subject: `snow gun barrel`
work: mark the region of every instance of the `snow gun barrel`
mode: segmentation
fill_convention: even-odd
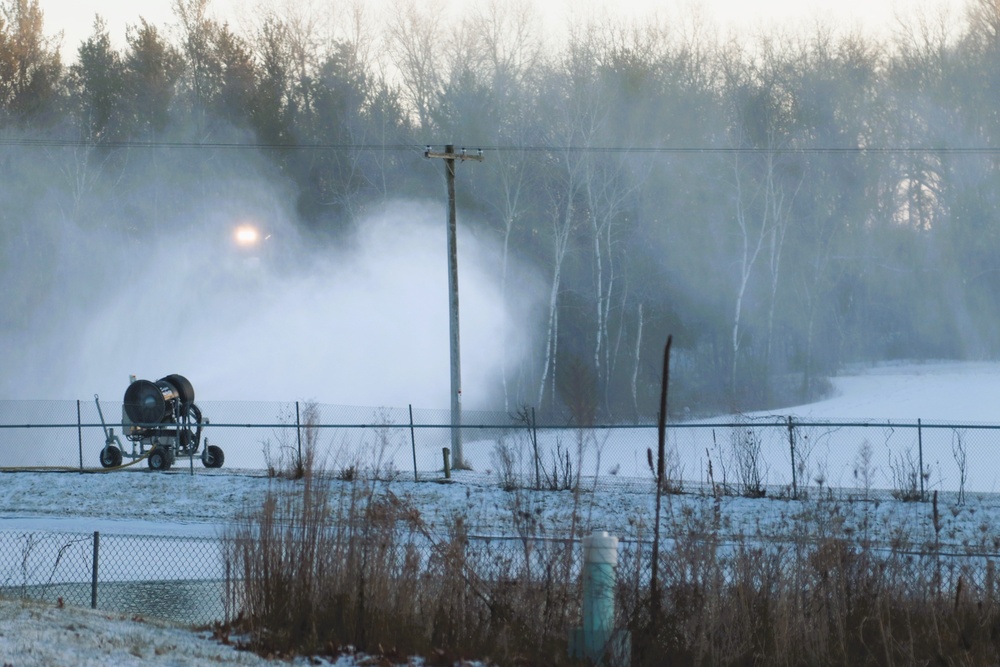
[[[128,419],[137,424],[156,424],[168,419],[173,415],[175,402],[179,402],[179,408],[190,406],[194,401],[194,391],[192,385],[185,377],[178,375],[169,375],[154,382],[146,380],[137,380],[129,385],[124,394],[123,406]]]

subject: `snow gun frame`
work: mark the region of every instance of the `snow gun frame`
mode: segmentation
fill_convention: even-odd
[[[103,468],[122,467],[123,456],[135,462],[145,457],[151,470],[167,471],[179,457],[194,457],[201,447],[203,426],[208,423],[195,403],[193,386],[184,376],[173,374],[153,382],[133,378],[124,395],[122,411],[122,433],[131,443],[131,451],[127,451],[113,429],[106,425],[97,394],[95,400],[105,434],[105,443],[100,454],[100,462]],[[221,468],[224,461],[223,451],[218,446],[209,445],[206,437],[200,457],[205,468]]]

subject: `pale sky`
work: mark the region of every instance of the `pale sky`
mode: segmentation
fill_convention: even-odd
[[[597,11],[610,12],[630,16],[644,16],[653,12],[670,15],[689,13],[692,6],[700,6],[703,17],[724,31],[743,31],[781,27],[793,30],[808,29],[818,21],[843,29],[858,28],[868,34],[890,35],[896,23],[895,16],[912,15],[914,11],[935,12],[945,7],[955,18],[962,13],[967,0],[620,0],[612,3],[596,0],[538,0],[538,6],[548,25],[565,24],[568,15]],[[74,58],[77,46],[91,33],[95,12],[106,18],[112,39],[119,46],[123,45],[126,24],[136,24],[140,15],[161,28],[173,23],[172,0],[39,0],[45,14],[46,32],[51,35],[60,30],[64,33],[63,48],[66,58]],[[211,0],[212,13],[217,19],[227,20],[235,27],[240,25],[239,15],[257,5],[260,0]],[[347,3],[342,0],[312,0],[318,6],[344,7]],[[465,7],[471,0],[443,0],[452,7]],[[369,4],[389,0],[365,0]]]

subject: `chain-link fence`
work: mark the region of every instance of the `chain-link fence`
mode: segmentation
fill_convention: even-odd
[[[231,584],[227,581],[220,541],[212,538],[53,532],[0,532],[0,596],[99,609],[134,616],[158,617],[193,625],[209,624],[226,617],[232,598]]]
[[[225,468],[274,474],[300,466],[304,459],[346,477],[436,479],[450,473],[449,466],[487,475],[504,488],[612,488],[644,492],[651,491],[659,441],[654,424],[617,423],[580,427],[565,423],[536,421],[530,410],[515,413],[464,411],[460,436],[461,452],[456,452],[448,410],[332,406],[310,403],[214,402],[202,404],[204,443],[224,453]],[[993,424],[953,424],[917,421],[805,422],[779,416],[668,424],[665,454],[666,481],[676,490],[717,489],[740,496],[781,495],[795,497],[809,488],[838,489],[849,495],[920,499],[935,491],[958,494],[995,492],[999,473],[989,463],[1000,426]],[[142,446],[123,437],[121,402],[0,401],[0,469],[34,468],[101,469],[100,456],[109,437],[123,450],[123,463],[144,466]],[[197,455],[174,461],[175,469],[198,472],[205,466]]]
[[[225,539],[96,533],[32,532],[0,532],[0,597],[33,600],[59,606],[88,607],[133,618],[157,618],[197,627],[227,622],[249,611],[239,565]],[[370,549],[380,557],[369,560],[382,576],[397,586],[417,580],[434,587],[453,577],[469,594],[465,601],[479,599],[492,606],[524,596],[558,594],[568,607],[564,613],[565,631],[579,621],[585,551],[579,539],[538,536],[451,536],[436,543],[419,534],[401,532],[390,540],[361,541],[360,550]],[[966,594],[995,604],[998,587],[994,565],[1000,553],[975,547],[954,548],[931,544],[921,546],[871,542],[849,533],[796,535],[789,533],[778,539],[749,535],[725,536],[717,532],[668,531],[664,532],[660,554],[662,585],[683,589],[685,576],[693,576],[702,567],[726,577],[745,576],[744,568],[760,555],[782,559],[786,565],[806,571],[829,549],[849,544],[875,561],[884,562],[894,573],[905,570],[913,579],[943,592],[966,588]],[[620,624],[629,623],[627,616],[644,610],[640,601],[651,577],[651,540],[621,539],[617,545],[616,594]]]
[[[55,532],[0,532],[0,598],[30,599],[57,605],[88,607],[130,616],[166,619],[187,625],[205,626],[234,619],[245,609],[239,570],[234,565],[223,538]],[[471,583],[514,581],[523,575],[524,567],[545,571],[558,561],[566,581],[577,581],[581,568],[579,539],[464,537],[463,557]],[[419,554],[420,570],[430,570],[435,546],[420,536],[411,535],[392,544],[390,571],[413,565],[414,554]]]

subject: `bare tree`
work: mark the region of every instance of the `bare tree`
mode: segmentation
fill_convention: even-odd
[[[577,166],[571,156],[564,152],[559,158],[562,164],[554,166],[565,170],[567,181],[563,183],[554,183],[549,190],[550,201],[549,208],[549,217],[551,225],[552,251],[552,273],[547,304],[547,313],[544,337],[543,361],[536,404],[540,407],[544,405],[547,383],[551,381],[550,396],[554,403],[556,392],[557,359],[559,336],[559,316],[560,296],[563,266],[576,223],[577,212],[575,202],[579,189]]]
[[[966,5],[967,20],[969,28],[968,36],[989,45],[993,48],[1000,46],[1000,3],[996,0],[973,0]]]
[[[490,161],[489,167],[496,173],[499,185],[495,206],[500,221],[502,241],[500,288],[503,307],[507,308],[509,296],[509,272],[511,260],[511,243],[518,227],[532,210],[530,181],[532,172],[530,154],[523,148],[531,143],[534,123],[535,106],[532,102],[542,54],[537,15],[530,0],[489,0],[477,7],[469,21],[468,26],[478,48],[483,51],[483,61],[491,105],[496,111],[496,125],[490,128],[494,144],[506,147]],[[509,343],[506,339],[501,342],[502,368],[501,379],[505,410],[510,410],[512,390],[509,386]],[[523,400],[518,389],[513,391],[516,405]]]
[[[766,58],[761,65],[754,65],[741,53],[730,54],[726,66],[727,87],[732,108],[732,140],[735,149],[732,161],[732,182],[738,245],[736,262],[738,271],[731,328],[731,346],[730,389],[735,408],[739,406],[740,388],[738,370],[741,360],[745,302],[758,259],[765,253],[769,275],[769,304],[765,324],[764,362],[763,375],[769,375],[774,316],[780,279],[781,260],[787,231],[791,220],[791,207],[802,180],[802,175],[793,176],[792,182],[786,183],[782,177],[780,161],[783,149],[789,147],[790,114],[794,104],[792,91],[783,86],[777,71],[780,59],[765,50]]]
[[[415,114],[419,127],[425,131],[432,128],[432,115],[442,85],[441,78],[441,37],[442,31],[437,18],[444,14],[442,0],[434,0],[420,5],[414,0],[396,0],[392,12],[392,17],[387,23],[387,50],[402,78],[402,87],[411,112]]]
[[[591,214],[587,207],[586,194],[589,173],[587,149],[592,147],[596,132],[607,109],[597,94],[595,74],[595,49],[597,45],[592,35],[585,32],[573,34],[565,57],[542,83],[542,105],[548,113],[546,121],[550,128],[549,143],[559,148],[551,156],[550,214],[553,244],[551,289],[549,294],[547,323],[545,331],[544,358],[538,392],[538,405],[542,406],[547,382],[551,382],[551,397],[556,396],[560,292],[563,263],[579,218]]]

